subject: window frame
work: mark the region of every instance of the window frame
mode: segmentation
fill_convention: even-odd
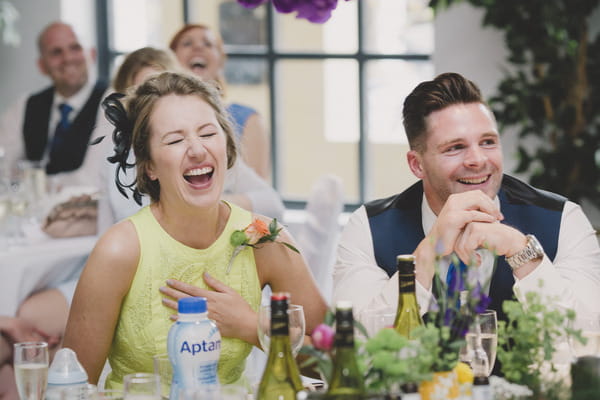
[[[358,203],[348,202],[344,206],[345,211],[353,211],[368,200],[370,191],[368,180],[369,174],[369,160],[367,130],[366,67],[370,61],[384,60],[431,61],[432,54],[371,53],[366,50],[364,44],[365,37],[363,23],[365,14],[363,0],[354,0],[357,4],[357,15],[358,21],[357,38],[358,48],[355,53],[299,52],[278,51],[273,40],[275,32],[274,9],[273,5],[269,3],[261,6],[266,8],[267,42],[264,50],[238,52],[234,51],[227,52],[227,58],[232,59],[259,59],[266,62],[268,74],[268,89],[270,113],[268,124],[271,134],[272,184],[277,191],[282,185],[281,176],[277,169],[280,164],[278,146],[277,105],[278,104],[276,68],[278,62],[286,60],[318,60],[339,59],[356,61],[358,66],[359,119],[358,160],[358,177],[359,199]],[[110,37],[111,31],[109,2],[105,0],[96,0],[98,50],[98,73],[100,78],[109,81],[110,66],[116,57],[123,55],[110,47]],[[283,198],[286,208],[295,209],[303,209],[306,205],[306,199],[289,199]],[[192,0],[180,0],[182,4],[183,19],[184,23],[191,23],[189,13]]]

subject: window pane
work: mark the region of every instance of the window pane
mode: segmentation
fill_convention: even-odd
[[[192,5],[190,15],[192,21],[203,23],[214,29],[218,29],[225,45],[226,52],[266,52],[266,37],[267,33],[266,24],[266,8],[262,6],[254,9],[248,9],[241,6],[236,0],[195,0],[190,2]]]
[[[355,1],[340,1],[332,13],[332,17],[324,24],[315,24],[303,19],[296,19],[295,13],[285,14],[274,12],[275,34],[274,42],[277,51],[286,52],[308,52],[353,53],[357,51],[358,47],[357,24],[357,6]]]
[[[434,68],[431,61],[382,60],[369,62],[366,67],[367,125],[369,172],[367,197],[372,198],[385,197],[400,191],[416,180],[408,168],[404,154],[409,150],[402,122],[402,111],[404,99],[418,83],[433,78]]]
[[[112,23],[112,49],[118,52],[128,53],[144,46],[153,46],[159,48],[166,48],[171,34],[183,24],[181,3],[164,0],[112,0],[109,5],[109,19]]]
[[[433,21],[434,17],[432,8],[428,7],[429,0],[365,0],[364,5],[363,25],[365,34],[365,50],[372,53],[415,54],[431,54],[434,48]]]
[[[269,92],[267,74],[268,67],[265,61],[261,59],[248,58],[242,59],[228,59],[226,66],[226,80],[225,101],[228,103],[232,102],[239,103],[252,107],[258,111],[265,126],[269,127],[270,114]]]
[[[281,184],[280,191],[286,199],[306,199],[313,183],[321,175],[331,173],[340,177],[343,182],[347,202],[358,202],[358,148],[356,143],[345,143],[335,142],[328,139],[328,131],[342,130],[348,127],[358,127],[358,97],[345,96],[348,91],[356,93],[358,82],[358,70],[355,61],[338,60],[326,61],[289,61],[280,61],[277,70],[277,82],[279,86],[277,91],[279,170]],[[329,79],[329,75],[337,68],[353,73],[346,82]],[[338,103],[341,97],[347,97],[354,102],[343,103],[347,109],[341,108]]]

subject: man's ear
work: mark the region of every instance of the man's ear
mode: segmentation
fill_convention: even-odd
[[[89,51],[89,56],[92,63],[95,63],[97,59],[97,51],[95,47],[91,47]]]
[[[421,154],[414,150],[410,150],[407,154],[407,160],[409,167],[414,175],[419,179],[423,179],[424,174],[422,164]]]

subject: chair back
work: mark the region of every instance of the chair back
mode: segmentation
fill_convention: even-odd
[[[341,229],[339,222],[339,216],[343,209],[344,199],[343,186],[340,178],[330,173],[319,177],[314,183],[305,209],[306,215],[306,221],[299,227],[295,236],[297,243],[311,270],[319,288],[326,301],[330,302],[332,297],[333,277],[333,268],[337,246]]]

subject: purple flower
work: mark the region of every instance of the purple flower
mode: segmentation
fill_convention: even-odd
[[[484,293],[483,292],[481,286],[478,281],[476,285],[472,290],[471,294],[474,299],[476,299],[475,310],[477,314],[483,313],[487,308],[491,302],[491,298]]]
[[[315,23],[325,23],[331,16],[331,12],[336,8],[338,0],[273,0],[273,4],[277,11],[283,13],[289,13],[295,11],[297,12],[297,18],[303,18]]]
[[[278,12],[285,13],[289,13],[295,11],[299,5],[304,1],[302,0],[273,0],[273,4],[275,8]]]
[[[239,4],[240,4],[244,7],[249,8],[254,8],[266,2],[268,0],[237,0]]]
[[[335,333],[332,327],[325,324],[319,324],[313,331],[311,337],[312,342],[315,348],[322,350],[327,351],[332,349]]]
[[[306,1],[301,1],[297,8],[297,18],[304,18],[314,23],[323,23],[327,21],[331,16],[331,12],[337,7],[337,0],[304,0]]]
[[[443,325],[448,326],[452,325],[452,324],[455,319],[457,315],[456,308],[455,310],[453,307],[449,307],[445,309]]]

